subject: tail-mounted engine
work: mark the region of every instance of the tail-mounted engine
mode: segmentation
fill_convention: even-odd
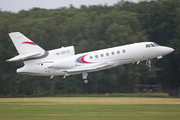
[[[70,56],[72,57],[69,57],[57,60],[58,61],[54,61],[54,62],[50,67],[58,68],[65,69],[71,68],[75,66],[74,56]]]
[[[66,69],[71,68],[75,66],[74,53],[75,55],[74,47],[72,46],[68,47],[64,47],[57,49],[49,51],[50,53],[51,58],[53,58],[56,60],[53,60],[53,62],[50,67],[58,68],[62,69]]]

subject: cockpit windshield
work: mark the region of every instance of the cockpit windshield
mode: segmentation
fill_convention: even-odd
[[[158,44],[154,43],[152,43],[156,46],[160,46]]]
[[[146,48],[151,47],[149,44],[146,44]]]
[[[154,47],[158,47],[159,45],[155,43],[149,43],[151,44],[146,44],[146,48]]]

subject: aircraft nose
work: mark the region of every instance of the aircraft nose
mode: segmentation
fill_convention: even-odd
[[[170,53],[174,51],[174,49],[173,48],[169,48],[170,50],[169,49]]]
[[[174,51],[174,49],[169,47],[167,47],[167,50],[166,50],[168,54]]]
[[[164,47],[163,52],[164,54],[168,54],[174,51],[174,49],[169,47]]]

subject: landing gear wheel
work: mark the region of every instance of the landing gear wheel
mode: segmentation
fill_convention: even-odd
[[[85,78],[84,83],[87,84],[88,82],[87,78],[86,80]]]
[[[88,74],[87,72],[83,72],[82,75],[83,79],[85,84],[89,83],[88,82],[87,78]]]

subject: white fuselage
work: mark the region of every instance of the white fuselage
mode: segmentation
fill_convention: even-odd
[[[160,46],[152,42],[140,42],[142,43],[137,43],[121,46],[100,50],[74,55],[74,48],[70,47],[47,51],[41,55],[38,56],[32,59],[28,59],[24,60],[25,66],[17,70],[17,73],[28,74],[33,75],[52,76],[77,74],[85,72],[90,72],[97,71],[110,68],[115,67],[119,65],[131,63],[140,61],[147,60],[158,57],[159,58],[174,51],[174,49],[168,47]]]

